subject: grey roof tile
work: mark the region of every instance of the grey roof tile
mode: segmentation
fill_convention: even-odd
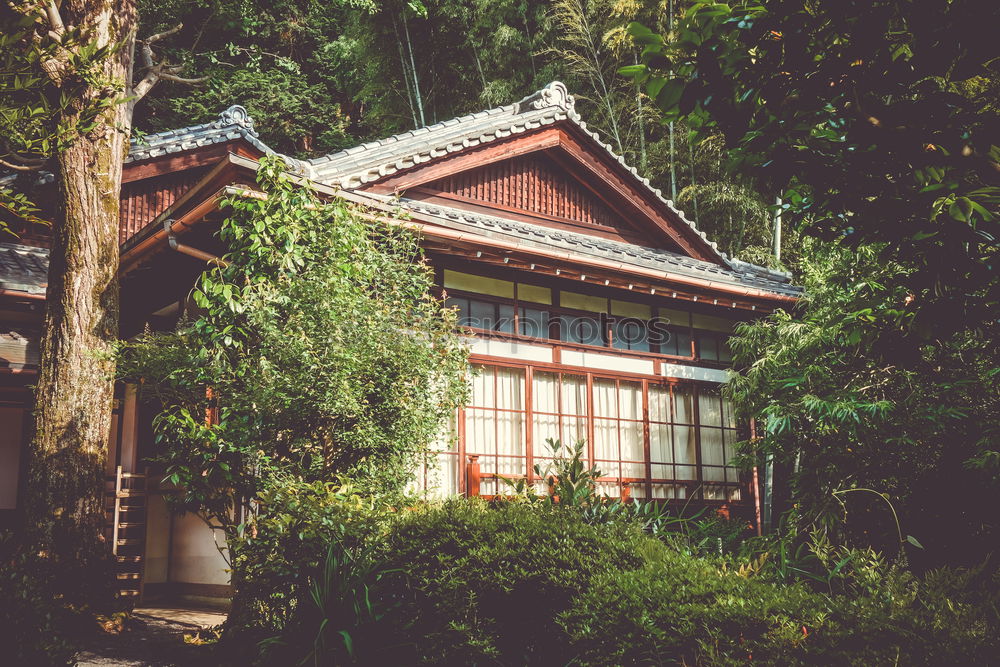
[[[44,294],[46,289],[49,253],[48,249],[13,243],[0,243],[0,289],[27,293],[35,295]]]
[[[742,262],[737,263],[738,269],[730,268],[660,249],[646,247],[569,231],[555,229],[518,221],[475,213],[455,208],[406,199],[397,202],[404,209],[434,217],[444,226],[523,240],[539,246],[567,250],[604,259],[610,259],[626,265],[655,269],[737,285],[757,287],[780,295],[801,296],[802,289],[791,284],[789,275]]]

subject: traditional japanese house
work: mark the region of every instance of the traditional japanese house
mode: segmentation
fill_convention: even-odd
[[[453,438],[443,443],[413,484],[431,495],[505,493],[500,477],[534,479],[533,466],[551,458],[545,440],[586,441],[586,458],[603,472],[601,491],[609,495],[722,508],[756,522],[760,496],[751,476],[731,465],[734,443],[746,435],[720,391],[732,362],[726,340],[735,324],[793,304],[800,294],[788,275],[726,257],[688,219],[586,127],[564,85],[555,82],[519,102],[426,127],[309,161],[286,158],[289,168],[324,196],[347,198],[418,230],[442,294],[461,312],[471,352],[471,400],[457,415]],[[132,336],[145,326],[170,327],[184,309],[188,291],[208,260],[226,251],[215,237],[223,197],[252,188],[258,158],[272,151],[258,139],[252,121],[241,107],[231,107],[211,123],[146,136],[134,144],[125,166],[121,215],[122,337]],[[124,588],[133,592],[225,595],[227,579],[212,531],[196,518],[167,513],[156,475],[145,478],[143,456],[150,446],[150,415],[144,414],[137,384],[120,387],[108,462],[109,519]],[[13,509],[45,288],[46,254],[43,237],[0,245],[0,398],[0,509]]]

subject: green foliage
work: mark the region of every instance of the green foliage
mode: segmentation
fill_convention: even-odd
[[[257,511],[251,512],[232,541],[233,567],[237,572],[247,608],[239,629],[242,635],[263,636],[299,625],[304,603],[310,600],[316,577],[324,571],[324,564],[330,558],[344,558],[378,530],[383,516],[371,499],[362,497],[350,484],[320,481],[307,482],[296,478],[273,478],[257,498]],[[333,556],[328,555],[334,544],[336,548]]]
[[[760,322],[741,325],[730,343],[741,371],[727,387],[743,416],[758,419],[760,439],[743,447],[744,461],[752,464],[760,454],[791,471],[797,524],[807,532],[814,527],[828,532],[834,541],[852,540],[896,555],[908,533],[927,549],[918,549],[911,540],[904,545],[911,558],[921,566],[980,562],[995,546],[997,523],[986,508],[997,489],[996,470],[975,464],[994,450],[1000,392],[996,380],[995,324],[982,338],[972,333],[924,346],[907,333],[911,316],[910,294],[899,278],[908,272],[902,265],[880,261],[879,249],[868,247],[849,252],[811,244],[804,270],[807,297],[796,315],[780,312]],[[895,322],[889,324],[877,314],[894,313]],[[877,493],[844,493],[859,488],[873,488]]]
[[[544,469],[538,463],[534,467],[535,475],[543,479],[548,488],[549,497],[553,503],[568,507],[578,507],[590,505],[599,502],[596,492],[596,480],[602,476],[596,466],[586,467],[585,441],[579,440],[572,448],[567,447],[568,456],[562,453],[563,446],[559,440],[546,439],[546,444],[553,458]]]
[[[838,571],[852,584],[820,594],[799,582],[777,583],[768,569],[749,566],[749,557],[733,560],[700,558],[678,550],[621,522],[590,526],[577,510],[548,504],[453,502],[399,514],[379,543],[376,557],[391,573],[381,580],[373,605],[385,604],[377,640],[357,662],[361,664],[560,664],[583,665],[640,664],[850,664],[983,664],[997,647],[997,590],[994,570],[939,570],[919,579],[874,557],[857,554]],[[840,553],[816,548],[830,564]]]
[[[882,251],[880,261],[896,261],[912,270],[904,278],[912,293],[913,331],[928,339],[994,320],[1000,293],[997,272],[1000,202],[996,165],[1000,160],[1000,119],[996,112],[997,52],[987,27],[1000,18],[1000,6],[988,0],[918,3],[902,0],[858,2],[788,0],[726,4],[697,0],[669,36],[634,22],[629,30],[643,50],[642,65],[627,69],[669,119],[683,119],[702,138],[719,132],[727,138],[733,170],[752,173],[765,186],[784,193],[784,209],[807,233],[855,248],[876,244]]]
[[[306,578],[322,562],[330,542],[341,539],[347,512],[359,502],[353,490],[329,482],[348,475],[365,496],[398,493],[465,393],[466,352],[454,335],[454,313],[431,294],[432,276],[414,235],[398,226],[366,218],[340,201],[325,203],[287,179],[280,159],[263,160],[258,177],[263,192],[228,200],[231,215],[218,233],[229,249],[222,265],[204,272],[191,296],[198,316],[180,321],[176,332],[146,334],[125,346],[120,374],[144,379],[145,397],[157,403],[155,461],[178,492],[167,499],[175,509],[195,512],[225,532],[231,559],[236,600],[228,627],[255,635],[283,628],[306,595]],[[241,506],[255,507],[255,514],[241,525]]]
[[[555,616],[586,590],[593,574],[615,569],[633,570],[641,564],[639,533],[622,526],[610,525],[599,529],[585,525],[574,510],[553,506],[503,502],[495,509],[470,501],[457,501],[401,515],[390,531],[383,545],[387,567],[400,570],[391,589],[402,603],[387,616],[385,636],[397,643],[392,658],[398,664],[543,664],[557,661],[564,664],[572,654],[555,623]]]
[[[106,80],[101,65],[109,58],[114,57],[123,44],[114,42],[102,48],[84,26],[69,26],[57,40],[39,34],[38,14],[29,4],[5,6],[0,12],[0,173],[23,174],[25,181],[33,181],[39,170],[49,165],[54,155],[96,127],[99,117],[111,107],[124,102],[124,82]],[[10,222],[51,223],[37,215],[40,211],[25,194],[32,186],[14,183],[14,187],[0,184],[0,234],[11,231]]]
[[[721,141],[701,147],[689,144],[687,127],[679,123],[673,131],[658,122],[661,114],[643,90],[615,73],[622,66],[638,62],[639,52],[624,29],[628,21],[642,21],[666,30],[663,2],[619,0],[463,0],[317,3],[291,0],[265,4],[224,1],[210,3],[158,2],[142,13],[152,32],[183,22],[185,27],[160,49],[174,62],[185,63],[186,70],[210,77],[206,85],[195,89],[163,83],[157,90],[168,94],[138,109],[138,123],[144,130],[169,129],[214,119],[218,111],[236,102],[248,108],[264,141],[281,152],[309,158],[449,118],[516,101],[553,80],[563,80],[576,97],[578,110],[591,128],[663,191],[681,193],[675,198],[724,251],[766,262],[771,233],[767,204],[774,195],[759,196],[752,181],[725,173]]]
[[[286,181],[279,161],[264,162],[259,175],[266,197],[236,197],[228,202],[233,215],[223,223],[220,235],[229,248],[225,267],[204,272],[192,297],[200,315],[169,334],[150,333],[129,346],[122,375],[140,376],[164,408],[155,421],[160,444],[157,460],[165,466],[168,479],[184,489],[179,502],[219,518],[226,516],[235,498],[256,498],[273,472],[311,480],[327,480],[340,473],[353,477],[365,490],[386,491],[399,489],[408,481],[411,467],[464,394],[465,352],[453,335],[453,314],[429,293],[433,279],[413,235],[388,223],[368,221],[339,202],[320,204],[310,193]],[[206,409],[217,410],[217,423],[206,425]]]
[[[0,597],[4,601],[0,608],[0,639],[3,643],[5,660],[17,665],[74,665],[73,657],[76,650],[69,638],[80,629],[80,615],[67,608],[54,586],[52,573],[45,571],[45,561],[25,552],[14,537],[7,533],[0,533]]]

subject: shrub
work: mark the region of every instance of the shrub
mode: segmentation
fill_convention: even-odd
[[[389,567],[398,569],[394,591],[401,603],[387,615],[384,636],[399,638],[392,658],[400,663],[453,664],[609,664],[746,661],[750,655],[793,653],[803,641],[802,627],[823,624],[824,603],[800,586],[784,588],[722,571],[710,562],[674,551],[632,526],[616,522],[598,526],[587,525],[577,512],[557,507],[503,502],[493,510],[480,503],[454,502],[406,515],[394,524],[384,546]]]
[[[379,557],[388,573],[374,589],[379,642],[357,656],[364,664],[502,664],[511,665],[746,664],[987,664],[996,651],[1000,601],[996,575],[983,568],[973,571],[941,570],[919,580],[901,567],[857,555],[846,596],[819,592],[802,583],[769,581],[769,570],[731,567],[733,558],[705,558],[646,535],[629,521],[589,525],[579,510],[548,504],[502,502],[492,507],[481,502],[453,501],[440,506],[417,509],[397,517],[379,547]],[[875,572],[882,572],[882,583],[875,584]]]
[[[378,529],[381,515],[372,501],[357,494],[350,484],[330,482],[308,482],[292,477],[275,477],[259,497],[260,512],[249,517],[235,550],[234,585],[240,587],[239,598],[244,605],[231,614],[226,627],[248,651],[255,641],[276,635],[299,622],[298,618],[311,599],[311,583],[325,570],[327,557],[333,544],[339,549],[354,550]]]
[[[4,664],[23,665],[71,665],[75,650],[68,638],[71,633],[79,630],[81,619],[64,605],[54,591],[50,574],[40,570],[40,560],[24,554],[11,536],[0,533],[0,636]]]

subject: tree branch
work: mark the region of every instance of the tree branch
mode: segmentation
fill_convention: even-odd
[[[61,43],[62,36],[65,32],[65,27],[55,0],[50,0],[45,8],[45,14],[51,27],[49,34],[57,42]]]
[[[177,76],[173,74],[161,71],[158,76],[159,79],[189,85],[198,85],[207,81],[211,78],[209,77],[185,78]]]
[[[196,85],[206,82],[209,77],[187,78],[176,76],[183,68],[179,65],[171,65],[164,59],[156,64],[152,44],[157,42],[180,31],[183,27],[183,23],[179,23],[174,27],[159,33],[152,35],[144,40],[139,40],[144,68],[146,72],[142,80],[132,88],[133,104],[143,98],[160,80],[164,80],[189,85]]]
[[[41,162],[36,164],[19,164],[10,162],[0,157],[0,166],[21,172],[29,172],[38,171],[43,168],[45,163]]]

